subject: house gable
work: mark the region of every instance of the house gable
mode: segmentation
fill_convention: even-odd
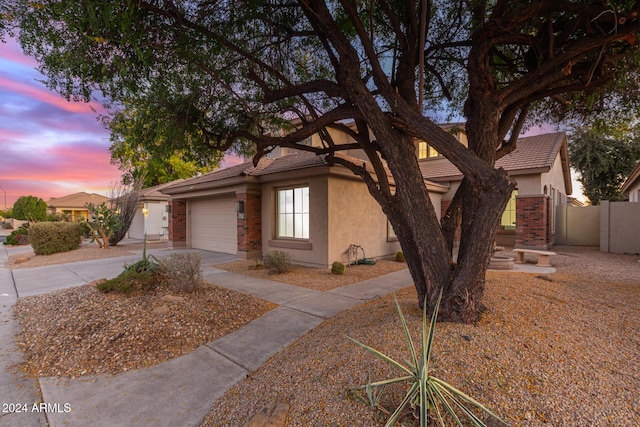
[[[640,202],[640,161],[639,161],[621,188],[621,192],[629,194],[629,202]]]

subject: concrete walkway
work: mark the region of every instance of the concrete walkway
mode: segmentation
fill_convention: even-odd
[[[278,307],[230,334],[200,347],[191,353],[149,368],[112,375],[85,376],[75,379],[48,377],[39,379],[39,384],[20,377],[13,367],[20,357],[14,342],[15,328],[10,311],[17,298],[84,284],[102,277],[113,278],[122,271],[122,264],[140,259],[140,254],[129,256],[35,268],[10,270],[6,267],[7,250],[0,249],[0,362],[0,403],[22,403],[27,405],[27,413],[0,414],[0,426],[53,426],[197,426],[215,401],[231,387],[259,367],[270,357],[333,315],[372,299],[411,285],[412,281],[407,269],[326,292],[321,292],[272,281],[261,280],[210,267],[203,267],[204,278],[211,283],[250,294],[275,303]],[[198,251],[202,257],[202,265],[207,266],[236,259],[230,255]],[[42,400],[47,404],[46,412],[32,412],[33,404]],[[159,258],[177,251],[164,249],[148,251]]]

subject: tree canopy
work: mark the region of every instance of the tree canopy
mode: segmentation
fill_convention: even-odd
[[[17,199],[13,206],[12,213],[13,218],[21,220],[45,220],[46,216],[47,204],[42,199],[35,196],[22,196]]]
[[[213,170],[218,167],[225,153],[218,150],[211,150],[199,145],[203,143],[203,138],[182,131],[174,125],[171,112],[158,104],[147,105],[152,99],[139,100],[135,108],[130,101],[127,107],[115,112],[112,116],[105,117],[104,123],[110,131],[111,145],[111,162],[119,167],[123,172],[123,183],[128,184],[143,178],[143,187],[148,187],[172,181],[180,178],[185,179]]]
[[[577,178],[583,185],[585,194],[593,205],[597,205],[603,200],[616,201],[623,200],[624,196],[621,191],[621,187],[637,163],[640,159],[640,135],[636,128],[622,127],[615,128],[600,125],[589,128],[578,128],[570,136],[570,163],[581,175]]]
[[[637,107],[639,57],[636,38],[640,25],[638,1],[565,0],[514,1],[510,0],[449,1],[441,0],[355,2],[351,0],[323,1],[319,0],[187,1],[156,0],[115,2],[62,0],[43,4],[29,3],[21,15],[20,41],[24,49],[38,60],[50,87],[71,98],[88,99],[94,90],[101,90],[116,108],[131,99],[155,100],[145,105],[167,110],[171,125],[190,137],[197,150],[245,150],[255,146],[256,159],[278,145],[317,153],[329,164],[340,164],[361,177],[387,216],[401,244],[416,287],[419,302],[432,308],[440,289],[444,289],[441,317],[469,322],[477,320],[481,312],[485,273],[498,221],[516,183],[503,171],[494,169],[495,160],[514,150],[521,129],[536,120],[591,114],[633,115]],[[465,177],[441,222],[430,200],[415,155],[414,140],[424,140],[455,165]],[[464,115],[469,144],[468,149],[424,114],[431,109]],[[339,153],[357,148],[365,152],[370,168]],[[460,225],[463,231],[456,264],[451,261],[454,231]],[[337,144],[327,129],[346,133],[352,142]],[[322,145],[312,146],[300,143],[317,132]]]

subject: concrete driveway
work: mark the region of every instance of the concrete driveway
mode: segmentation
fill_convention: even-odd
[[[13,276],[17,297],[22,297],[47,293],[58,290],[82,285],[101,278],[109,279],[118,276],[123,270],[123,265],[137,261],[142,258],[142,250],[135,250],[133,255],[61,264],[33,268],[13,269]],[[169,256],[174,253],[196,253],[200,254],[203,266],[217,264],[232,261],[238,259],[234,255],[191,249],[155,249],[146,251],[159,259]],[[20,249],[16,248],[9,251],[14,251],[18,254]]]

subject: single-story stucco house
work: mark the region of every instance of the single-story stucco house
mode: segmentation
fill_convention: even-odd
[[[622,193],[628,193],[628,198],[629,202],[640,202],[640,161],[639,161],[621,188]]]
[[[171,196],[171,208],[169,226],[169,240],[172,246],[185,246],[233,254],[245,258],[257,258],[270,251],[279,250],[288,252],[292,261],[298,264],[325,268],[335,261],[347,262],[349,245],[359,245],[364,249],[366,257],[381,257],[394,254],[401,248],[381,208],[369,194],[364,183],[343,166],[327,166],[322,157],[309,153],[298,152],[274,159],[263,157],[256,166],[248,162],[187,180],[162,190]],[[441,196],[448,187],[427,181],[432,201],[439,209]]]
[[[368,192],[365,184],[344,167],[326,165],[322,157],[286,148],[277,148],[267,157],[263,157],[256,166],[248,162],[199,176],[162,189],[163,193],[170,195],[169,240],[172,247],[185,246],[233,254],[246,258],[260,257],[274,249],[288,252],[293,263],[324,268],[335,261],[348,261],[348,248],[353,244],[363,246],[366,257],[381,257],[394,254],[400,247],[382,210]],[[503,217],[501,229],[518,247],[547,248],[553,244],[554,222],[554,206],[567,203],[567,195],[572,193],[566,137],[562,132],[520,139],[516,150],[497,162],[518,181],[518,187]],[[462,179],[461,172],[424,142],[416,142],[416,151],[431,200],[439,217],[445,211]],[[362,154],[356,151],[339,154],[361,158]],[[459,132],[457,138],[466,145],[465,133]],[[308,143],[312,145],[320,144],[315,134]]]
[[[161,193],[161,190],[184,180],[180,179],[155,186],[146,188],[139,191],[139,201],[136,212],[128,231],[128,237],[136,239],[144,239],[146,233],[147,240],[164,240],[168,238],[169,195]]]
[[[70,216],[70,220],[74,222],[80,219],[88,219],[89,215],[86,205],[91,202],[94,206],[109,202],[109,198],[95,193],[80,192],[57,198],[51,198],[47,203],[49,213],[54,214],[62,214]]]

